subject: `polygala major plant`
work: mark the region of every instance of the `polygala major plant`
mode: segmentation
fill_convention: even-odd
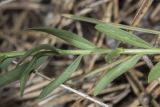
[[[39,31],[48,33],[61,39],[72,45],[78,49],[68,50],[59,49],[55,47],[48,44],[42,44],[38,46],[32,48],[25,52],[20,52],[16,51],[12,52],[6,52],[0,53],[0,69],[5,69],[16,57],[20,57],[21,59],[20,60],[14,69],[2,75],[0,75],[0,87],[1,87],[10,83],[18,80],[20,83],[20,87],[21,95],[24,95],[23,94],[27,80],[29,77],[31,72],[36,69],[42,64],[46,61],[49,56],[55,56],[74,55],[78,57],[65,69],[65,70],[61,75],[54,80],[49,83],[43,90],[38,98],[42,98],[46,96],[63,83],[69,79],[73,72],[75,72],[79,65],[83,57],[87,55],[96,54],[102,55],[107,57],[108,62],[111,62],[113,58],[121,55],[122,54],[129,55],[129,57],[125,60],[111,68],[105,73],[103,77],[100,78],[96,85],[94,89],[93,95],[97,95],[109,84],[115,79],[133,67],[140,59],[143,55],[149,55],[160,54],[160,49],[153,46],[149,43],[145,41],[133,34],[129,32],[122,30],[123,29],[135,30],[150,33],[156,34],[160,34],[160,32],[157,31],[140,28],[132,27],[127,27],[124,25],[118,25],[111,23],[106,23],[99,21],[95,19],[91,19],[83,17],[70,15],[65,15],[63,16],[69,17],[73,19],[89,22],[95,24],[95,29],[99,32],[103,33],[107,36],[114,39],[133,46],[137,47],[138,48],[131,49],[119,48],[115,49],[101,48],[96,47],[96,45],[82,37],[74,33],[65,30],[53,28],[32,28],[27,30],[30,30]],[[160,77],[160,63],[157,63],[151,70],[148,77],[148,82],[152,82]],[[32,59],[28,61],[29,60],[25,60],[29,57],[32,57]]]

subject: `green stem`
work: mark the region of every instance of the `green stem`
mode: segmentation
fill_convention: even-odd
[[[108,53],[112,51],[112,49],[95,49],[91,50],[60,50],[60,54],[65,55],[72,54],[73,55],[77,55],[81,54],[82,55],[95,54],[104,54]]]
[[[109,53],[114,49],[101,49],[85,50],[60,50],[59,48],[59,55],[82,55],[97,54],[105,54]],[[160,54],[160,49],[122,49],[121,54]],[[11,51],[13,52],[8,52],[0,53],[0,56],[13,57],[21,56],[25,54],[27,52],[23,51],[19,52],[20,51]],[[48,50],[48,55],[52,55],[53,54],[49,51]]]
[[[4,52],[0,53],[0,56],[13,57],[21,56],[25,54],[27,52],[23,51],[12,51],[10,52]]]
[[[96,54],[105,54],[109,53],[114,49],[96,49],[94,50],[61,50],[61,54],[64,55],[72,54],[73,55],[77,55],[81,54],[81,55]],[[121,54],[160,54],[160,49],[122,49]]]
[[[160,49],[124,49],[124,52],[121,54],[160,54]]]

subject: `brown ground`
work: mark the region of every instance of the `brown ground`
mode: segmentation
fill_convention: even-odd
[[[148,0],[14,0],[13,2],[4,5],[0,5],[0,52],[11,51],[20,51],[29,49],[39,44],[49,44],[54,45],[59,48],[68,49],[73,48],[61,40],[47,34],[38,32],[27,32],[23,30],[25,29],[33,27],[51,27],[62,28],[76,33],[84,37],[93,42],[100,47],[105,47],[114,48],[118,46],[118,42],[108,38],[104,38],[102,34],[95,32],[94,25],[89,23],[76,21],[62,17],[61,15],[64,13],[68,13],[76,15],[80,15],[98,19],[102,20],[106,22],[111,22],[118,23],[152,29],[156,30],[160,30],[160,0],[154,0],[151,6],[146,7],[147,2]],[[140,106],[149,107],[160,107],[160,81],[155,81],[149,84],[147,82],[147,76],[152,65],[158,61],[160,57],[158,54],[154,56],[146,56],[137,64],[135,68],[131,69],[128,73],[118,78],[97,97],[99,100],[111,105],[115,107],[136,107]],[[78,95],[68,91],[62,88],[58,88],[53,95],[45,100],[45,102],[39,102],[36,98],[39,94],[41,90],[48,82],[48,81],[34,74],[32,74],[29,80],[26,88],[26,92],[24,96],[20,98],[19,91],[19,84],[15,82],[7,86],[0,88],[0,107],[99,107],[99,105],[92,102]],[[79,81],[80,76],[85,72],[92,71],[99,68],[103,68],[109,65],[105,61],[103,57],[97,56],[88,56],[85,57],[81,66],[75,74],[76,78],[71,79],[67,84],[69,86],[82,92],[90,94],[95,83],[99,76],[100,75],[94,75],[87,78],[81,81]],[[71,54],[70,56],[58,57],[53,57],[41,67],[40,71],[44,73],[47,76],[51,77],[55,77],[59,75],[67,66],[73,60],[73,56]],[[141,37],[147,41],[157,46],[159,45],[159,38],[150,34],[135,32],[135,34]],[[127,47],[127,45],[120,44],[121,47]],[[114,62],[121,59],[121,57],[114,60]],[[7,71],[5,70],[1,70],[1,74]],[[142,14],[137,14],[139,10]],[[145,9],[149,9],[146,12]],[[51,99],[48,101],[46,100]]]

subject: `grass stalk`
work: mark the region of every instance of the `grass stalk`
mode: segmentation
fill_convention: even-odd
[[[93,49],[87,50],[59,50],[60,53],[57,55],[83,55],[96,54],[100,54],[98,55],[102,54],[106,54],[110,53],[113,49],[106,49],[98,48],[100,49],[95,49],[91,50]],[[119,53],[124,54],[160,54],[160,49],[121,49],[123,50]],[[13,52],[8,52],[0,53],[0,56],[11,57],[15,57],[24,55],[26,52],[24,51],[11,51]],[[53,55],[52,53],[49,53],[47,54],[48,56]],[[48,52],[50,52],[49,50]]]

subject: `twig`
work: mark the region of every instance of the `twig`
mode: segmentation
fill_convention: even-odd
[[[98,100],[93,98],[88,95],[74,89],[63,84],[59,85],[62,87],[63,87],[63,88],[68,90],[81,96],[84,97],[84,98],[89,100],[104,107],[108,107],[110,106],[100,101],[98,101]],[[37,75],[49,81],[52,81],[52,79],[47,77],[47,76],[44,75],[38,72],[37,71],[37,70],[35,70],[36,72],[34,73]],[[15,61],[11,61],[15,64],[19,63],[16,61]]]
[[[93,98],[88,95],[74,89],[63,84],[60,85],[60,86],[68,90],[81,96],[87,99],[100,105],[104,107],[109,107],[109,105],[104,104],[106,103],[101,102],[96,99]],[[53,80],[49,78],[42,74],[38,72],[35,72],[37,75],[47,80],[51,81]]]

